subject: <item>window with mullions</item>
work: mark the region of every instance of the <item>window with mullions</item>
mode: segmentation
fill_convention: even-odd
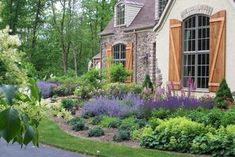
[[[121,64],[119,63],[123,64],[124,68],[125,67],[126,61],[126,46],[123,44],[118,44],[114,46],[113,47],[113,63],[116,64]]]
[[[116,7],[117,11],[116,9],[117,15],[116,16],[117,22],[116,20],[117,25],[121,25],[125,24],[125,5],[121,3],[122,4],[117,5],[117,9]]]
[[[184,87],[188,87],[188,80],[191,76],[193,80],[196,83],[197,87],[203,89],[208,88],[209,74],[209,41],[210,32],[209,25],[209,17],[208,17],[204,15],[195,15],[190,17],[184,21],[184,28],[183,35],[184,41],[183,62],[183,85]]]

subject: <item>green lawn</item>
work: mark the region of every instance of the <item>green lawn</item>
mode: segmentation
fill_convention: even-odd
[[[132,148],[125,146],[121,146],[123,145],[94,141],[85,139],[72,136],[66,133],[59,128],[59,126],[52,121],[48,120],[43,120],[40,125],[39,129],[40,133],[40,142],[57,147],[71,151],[78,152],[84,154],[93,155],[97,155],[97,151],[100,151],[100,157],[189,157],[192,155],[187,155],[177,154],[146,149],[138,148]]]

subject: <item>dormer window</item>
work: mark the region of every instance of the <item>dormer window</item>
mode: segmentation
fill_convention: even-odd
[[[168,2],[168,0],[159,0],[159,13],[160,17],[163,12]]]
[[[121,3],[117,5],[116,12],[117,13],[116,18],[116,24],[119,25],[124,25],[125,23],[125,5],[122,3]]]

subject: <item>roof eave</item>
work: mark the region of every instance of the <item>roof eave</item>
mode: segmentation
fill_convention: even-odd
[[[134,28],[126,29],[123,31],[128,32],[135,30],[139,31],[138,30],[152,29],[154,29],[152,28],[156,25],[149,25],[147,26],[140,27]]]
[[[161,16],[157,24],[154,26],[153,31],[157,31],[162,25],[164,21],[165,17],[166,19],[167,14],[169,11],[172,5],[176,0],[169,0],[169,2],[167,4],[165,9],[164,10],[164,11]]]

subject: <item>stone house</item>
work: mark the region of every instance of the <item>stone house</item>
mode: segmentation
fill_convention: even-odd
[[[214,92],[217,90],[220,83],[223,78],[226,78],[228,84],[232,91],[235,91],[235,46],[234,42],[235,36],[235,0],[169,0],[162,15],[154,28],[156,39],[156,57],[158,60],[158,66],[161,70],[163,77],[163,82],[167,82],[169,81],[173,82],[176,89],[181,89],[188,86],[187,80],[191,76],[199,92]]]
[[[172,82],[176,89],[180,89],[187,88],[189,78],[193,79],[198,92],[215,92],[223,78],[227,79],[228,84],[232,91],[235,91],[235,81],[234,77],[235,71],[235,46],[234,42],[235,32],[235,0],[121,0],[116,3],[113,18],[102,33],[101,31],[102,67],[108,67],[111,63],[116,62],[122,63],[127,68],[133,70],[133,77],[128,81],[142,82],[145,74],[149,74],[152,80],[156,81],[156,71],[160,69],[164,83]],[[111,62],[108,58],[113,58]]]
[[[108,67],[113,63],[121,63],[128,69],[132,71],[133,75],[127,80],[130,82],[142,82],[146,74],[149,74],[153,81],[155,80],[156,62],[156,56],[155,52],[156,42],[156,35],[153,29],[158,21],[161,14],[168,0],[160,0],[162,1],[154,0],[119,0],[116,4],[114,8],[114,15],[112,19],[104,30],[100,33],[101,41],[101,48],[102,68]]]

